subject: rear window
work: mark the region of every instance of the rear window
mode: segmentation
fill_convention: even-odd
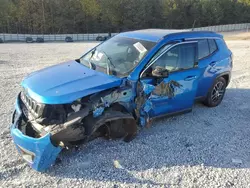
[[[203,58],[208,56],[210,53],[209,45],[208,44],[208,40],[206,39],[202,39],[204,40],[198,40],[198,57],[199,59],[203,59]]]
[[[213,39],[209,39],[208,41],[210,50],[210,54],[216,51],[217,50],[217,46],[215,40]]]

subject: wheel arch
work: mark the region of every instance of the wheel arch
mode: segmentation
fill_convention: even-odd
[[[128,111],[124,106],[118,103],[113,103],[110,107],[105,109],[102,115],[95,117],[94,118],[92,113],[83,119],[83,125],[85,129],[85,133],[88,138],[88,140],[91,140],[91,137],[102,128],[107,127],[107,123],[109,122],[123,120],[122,124],[116,125],[115,124],[115,129],[118,126],[124,130],[124,140],[129,140],[130,137],[134,137],[137,133],[137,129],[138,129],[136,121],[133,115],[130,113]],[[111,137],[109,138],[118,138],[122,136],[119,136],[113,135],[114,137],[109,136]],[[112,131],[111,129],[111,132],[115,132],[116,130]]]
[[[220,78],[218,77],[223,77],[226,81],[226,83],[227,87],[230,81],[231,75],[231,73],[229,72],[224,72],[216,76],[212,84],[214,83],[216,79]]]

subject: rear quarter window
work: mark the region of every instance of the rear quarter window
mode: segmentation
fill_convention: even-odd
[[[198,58],[201,59],[205,58],[205,57],[209,56],[210,52],[208,41],[207,39],[201,39],[203,40],[198,40]]]
[[[213,52],[217,51],[217,45],[214,39],[209,39],[208,41],[210,50],[210,54],[215,53]]]

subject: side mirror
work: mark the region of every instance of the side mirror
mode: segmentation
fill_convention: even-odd
[[[160,78],[166,77],[165,78],[169,76],[169,71],[166,69],[162,67],[158,66],[156,66],[156,68],[152,71],[152,75],[155,77]]]

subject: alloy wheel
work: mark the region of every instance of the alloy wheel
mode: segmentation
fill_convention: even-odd
[[[212,91],[212,95],[211,96],[212,102],[216,103],[217,102],[222,99],[223,95],[224,95],[225,91],[224,83],[220,81],[216,83]]]

